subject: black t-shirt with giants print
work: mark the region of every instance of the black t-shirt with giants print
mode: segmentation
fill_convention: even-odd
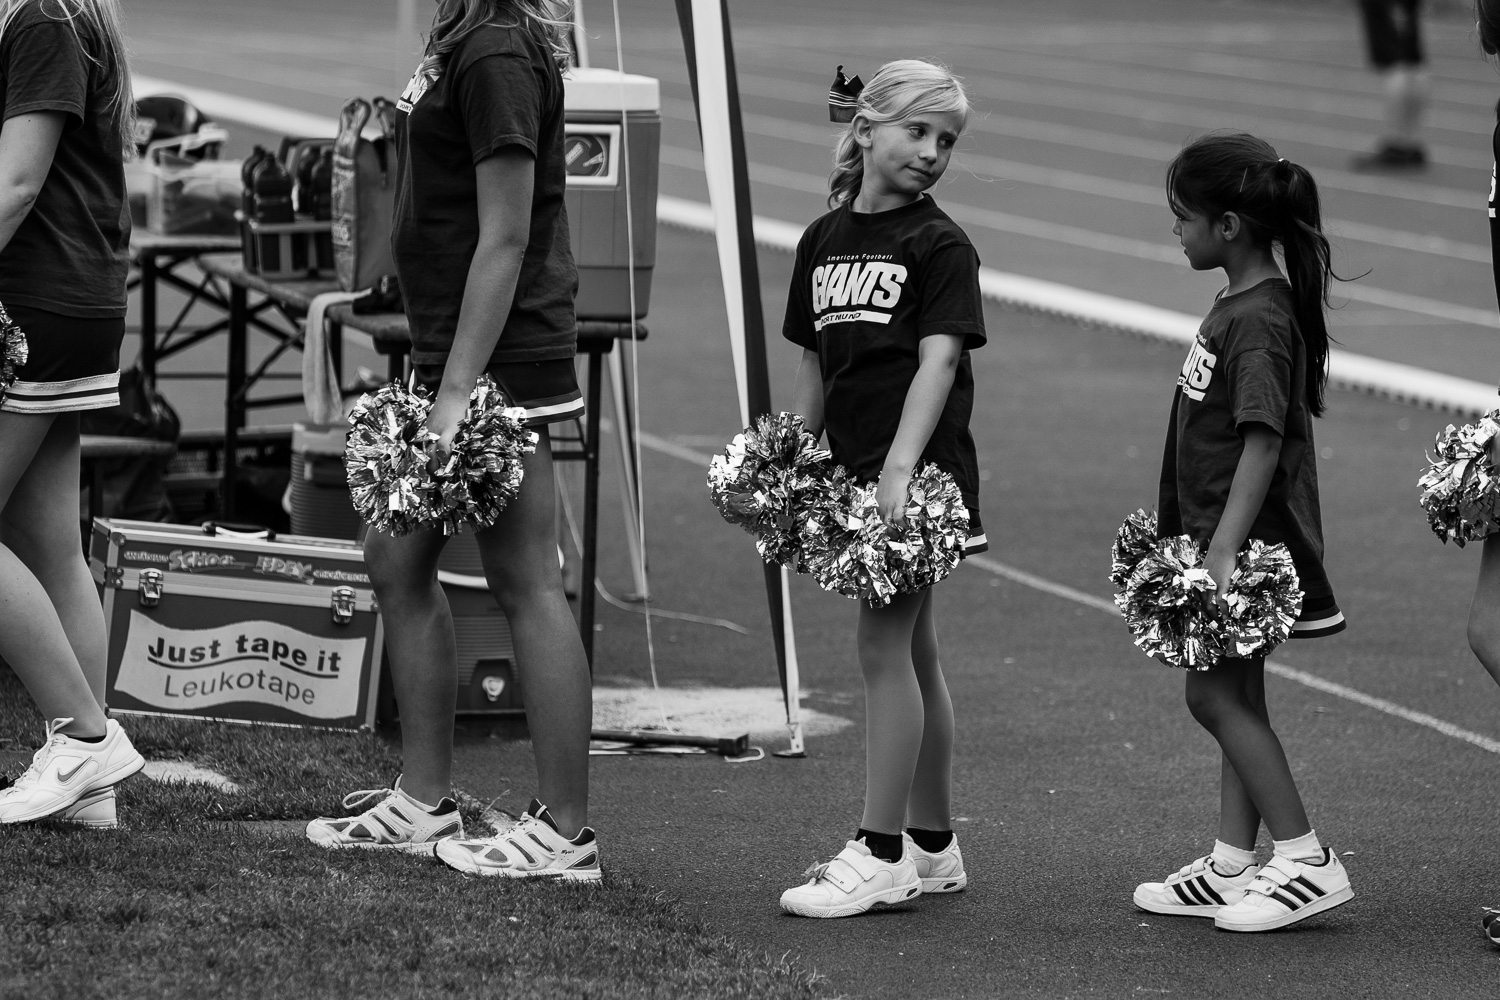
[[[855,213],[846,203],[811,224],[799,242],[783,331],[785,338],[818,354],[825,394],[825,425],[833,458],[863,482],[877,479],[898,428],[906,396],[919,365],[919,341],[934,334],[963,337],[963,349],[949,396],[922,458],[953,475],[970,510],[978,511],[978,464],[969,424],[975,385],[969,353],[986,342],[978,273],[979,257],[964,232],[927,196],[909,205],[877,214]]]
[[[1242,428],[1249,423],[1264,424],[1283,436],[1277,467],[1265,499],[1248,537],[1287,544],[1307,599],[1330,597],[1333,593],[1322,564],[1323,544],[1311,411],[1306,400],[1306,350],[1296,325],[1290,283],[1274,277],[1232,295],[1221,295],[1204,320],[1178,378],[1164,452],[1159,491],[1159,534],[1164,537],[1187,533],[1206,549],[1222,517],[1243,448]]]

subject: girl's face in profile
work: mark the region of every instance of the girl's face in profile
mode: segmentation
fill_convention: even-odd
[[[1171,230],[1179,239],[1191,267],[1195,270],[1209,270],[1222,266],[1222,254],[1224,242],[1216,224],[1218,220],[1205,213],[1190,211],[1180,206],[1173,205],[1175,220]]]
[[[947,169],[953,148],[965,124],[963,114],[951,111],[926,113],[898,122],[864,125],[858,138],[866,153],[866,186],[874,182],[884,194],[905,196],[912,201],[936,183]]]

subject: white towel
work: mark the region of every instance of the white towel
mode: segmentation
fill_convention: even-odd
[[[320,294],[311,300],[306,321],[302,361],[302,381],[305,406],[311,423],[325,425],[341,422],[343,418],[341,392],[337,374],[327,347],[326,312],[330,306],[351,301],[361,296],[362,292],[345,292],[339,291]]]

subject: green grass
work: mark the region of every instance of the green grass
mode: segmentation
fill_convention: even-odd
[[[822,998],[830,991],[805,969],[744,948],[681,913],[664,895],[614,872],[594,886],[465,879],[430,859],[354,851],[328,852],[296,837],[237,820],[302,820],[335,807],[344,791],[380,786],[399,766],[395,745],[386,738],[133,718],[126,723],[136,744],[149,758],[184,759],[219,770],[243,787],[233,794],[198,785],[162,785],[138,775],[118,788],[122,830],[92,831],[40,824],[0,827],[0,998],[308,997],[743,998]],[[0,666],[0,740],[8,751],[38,746],[43,724],[12,674]],[[465,822],[476,823],[479,807],[470,806]]]

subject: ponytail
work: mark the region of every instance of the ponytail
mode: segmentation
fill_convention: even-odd
[[[1324,312],[1333,279],[1341,280],[1331,269],[1331,247],[1322,230],[1320,197],[1314,180],[1308,169],[1279,157],[1273,146],[1250,134],[1221,132],[1208,135],[1187,145],[1169,165],[1166,184],[1168,200],[1177,209],[1216,216],[1235,212],[1255,243],[1280,248],[1292,293],[1294,318],[1306,351],[1306,402],[1313,416],[1324,413],[1330,341]]]
[[[1476,26],[1482,50],[1488,55],[1493,56],[1500,54],[1500,0],[1475,0],[1475,10]]]
[[[830,175],[828,203],[831,209],[853,200],[860,190],[863,178],[863,151],[855,137],[855,130],[860,117],[873,124],[898,122],[929,113],[958,112],[966,121],[969,110],[967,96],[960,80],[944,67],[920,60],[897,60],[884,64],[858,95],[852,119],[839,137],[833,156],[833,169]]]

